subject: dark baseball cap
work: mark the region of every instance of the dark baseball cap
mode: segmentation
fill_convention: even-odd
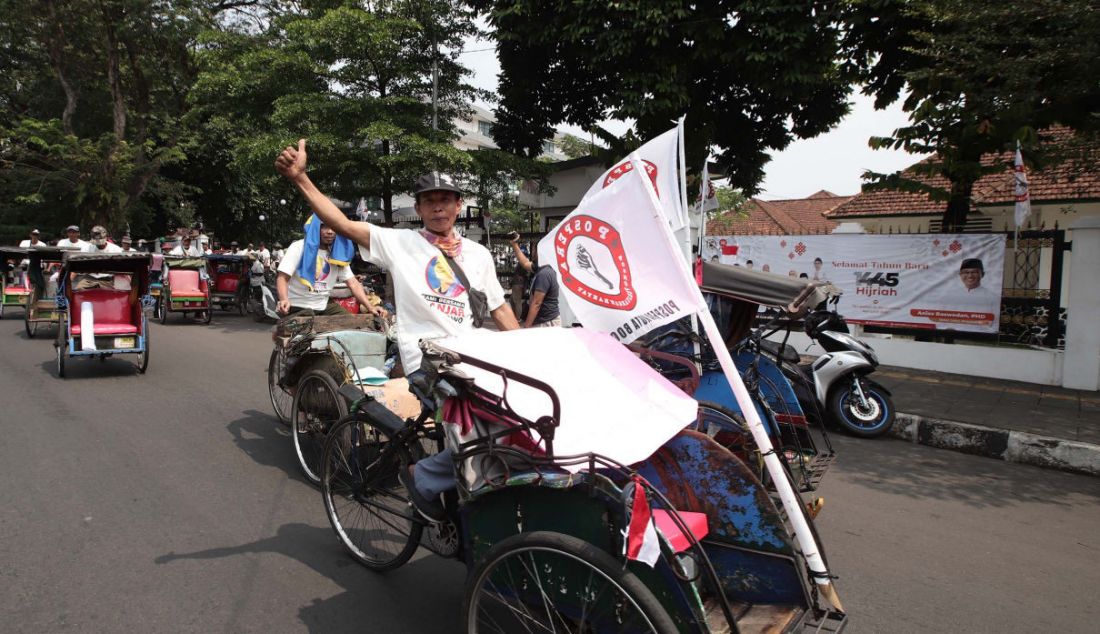
[[[440,172],[434,171],[421,175],[417,180],[414,187],[414,194],[418,195],[430,191],[445,191],[454,192],[460,195],[464,192],[455,184],[453,179],[450,175]]]

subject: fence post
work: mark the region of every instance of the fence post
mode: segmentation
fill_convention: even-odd
[[[1096,324],[1096,317],[1100,312],[1100,293],[1096,292],[1097,281],[1100,277],[1100,217],[1090,216],[1078,219],[1070,228],[1072,232],[1072,255],[1068,287],[1066,343],[1063,360],[1062,387],[1089,390],[1100,390],[1100,329]]]

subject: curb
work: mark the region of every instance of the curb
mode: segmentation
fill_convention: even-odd
[[[1100,476],[1100,445],[987,427],[979,425],[931,418],[899,412],[889,434],[894,437],[918,444],[1017,463],[1088,475]]]

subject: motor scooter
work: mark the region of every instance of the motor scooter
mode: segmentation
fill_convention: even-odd
[[[274,282],[275,272],[266,269],[263,278],[263,283],[259,285],[254,285],[250,287],[249,304],[248,309],[256,322],[261,322],[267,319],[277,321],[281,318],[277,311],[277,300],[274,288]]]
[[[889,431],[895,418],[895,410],[889,390],[868,377],[879,364],[878,356],[871,346],[852,336],[843,317],[836,312],[834,299],[834,310],[819,307],[807,315],[803,321],[805,333],[826,352],[810,363],[802,363],[799,353],[786,342],[776,342],[760,337],[759,342],[762,352],[777,362],[793,387],[803,411],[820,422],[831,421],[852,435],[864,438],[880,437]]]

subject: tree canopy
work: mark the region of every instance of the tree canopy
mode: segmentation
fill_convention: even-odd
[[[668,129],[680,115],[687,114],[688,165],[701,164],[710,146],[717,147],[716,162],[730,178],[733,186],[755,194],[770,150],[783,150],[793,139],[813,137],[835,125],[847,111],[850,85],[839,62],[842,42],[841,2],[772,2],[764,0],[730,0],[702,2],[675,0],[624,3],[583,0],[551,4],[537,0],[470,0],[470,4],[485,15],[497,40],[501,71],[495,138],[505,149],[533,156],[557,124],[568,123],[588,130],[604,119],[634,120],[634,134],[644,140]]]
[[[902,98],[904,110],[910,114],[910,124],[871,141],[872,145],[934,155],[904,173],[869,174],[875,186],[922,192],[945,201],[944,231],[958,230],[965,224],[973,185],[986,172],[1004,170],[1004,165],[981,164],[982,155],[1010,150],[1020,140],[1028,160],[1042,164],[1071,156],[1066,147],[1040,142],[1043,131],[1059,124],[1075,130],[1081,140],[1095,139],[1100,124],[1100,15],[1092,0],[854,0],[846,15],[853,63],[866,88],[880,106]],[[951,185],[947,190],[928,186],[930,176],[945,176]]]

